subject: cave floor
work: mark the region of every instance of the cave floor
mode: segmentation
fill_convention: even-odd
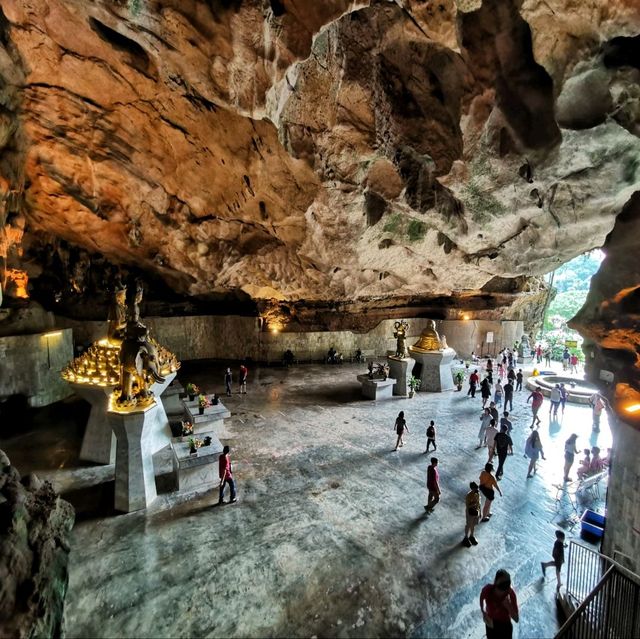
[[[562,480],[563,442],[573,431],[579,435],[578,449],[597,444],[604,450],[612,444],[605,418],[597,438],[592,433],[589,407],[568,404],[562,420],[549,423],[546,399],[541,434],[546,456],[534,478],[526,480],[527,461],[522,455],[530,421],[526,390],[516,394],[514,409],[514,455],[506,460],[502,499],[497,495],[491,521],[477,526],[478,547],[463,548],[464,496],[486,461],[486,449],[476,449],[481,399],[467,398],[466,390],[373,402],[361,399],[355,376],[365,367],[347,364],[340,366],[311,365],[251,370],[247,394],[222,399],[232,412],[221,440],[230,445],[240,502],[217,508],[217,491],[185,496],[165,490],[146,513],[113,514],[113,467],[83,466],[77,463],[81,432],[75,424],[79,402],[68,402],[53,420],[31,432],[0,442],[21,472],[38,469],[79,509],[70,553],[70,582],[64,613],[68,637],[137,637],[390,636],[480,638],[485,634],[477,602],[480,589],[502,566],[510,571],[521,606],[517,637],[551,637],[557,629],[554,574],[542,579],[539,562],[549,560],[557,523],[566,527],[567,541],[579,535],[579,526],[569,527],[567,505],[556,508],[554,485]],[[426,465],[425,428],[429,418],[437,421],[442,499],[431,516],[424,515]],[[183,368],[180,381],[194,381],[208,392],[222,392],[222,363],[204,362]],[[395,452],[394,418],[404,409],[410,431],[403,448]]]

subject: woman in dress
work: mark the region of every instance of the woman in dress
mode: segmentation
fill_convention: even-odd
[[[404,411],[400,411],[398,416],[395,422],[394,429],[397,434],[397,440],[395,450],[393,451],[397,451],[399,447],[403,447],[403,435],[405,431],[409,434],[409,430],[406,424],[406,421],[404,417]]]
[[[569,477],[569,473],[575,459],[575,455],[579,452],[576,447],[577,434],[573,434],[566,440],[565,445],[564,454],[565,458],[564,471],[564,482],[570,482],[571,478]]]
[[[538,430],[534,430],[526,441],[525,450],[525,454],[530,460],[528,471],[527,478],[531,478],[537,471],[536,464],[540,456],[544,461],[545,458]]]

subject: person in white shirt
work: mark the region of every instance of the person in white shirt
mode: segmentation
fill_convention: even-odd
[[[491,419],[490,423],[486,431],[485,436],[488,448],[488,462],[491,462],[495,453],[495,437],[498,433],[495,419]]]
[[[577,434],[572,434],[565,442],[564,454],[565,458],[564,471],[564,482],[570,482],[571,478],[569,477],[569,473],[575,459],[575,455],[579,452],[576,447]]]
[[[549,412],[550,418],[553,410],[553,418],[556,419],[557,417],[559,407],[561,402],[562,396],[559,385],[557,383],[550,393],[550,410]]]

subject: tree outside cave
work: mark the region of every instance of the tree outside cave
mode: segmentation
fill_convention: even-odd
[[[542,344],[544,348],[552,347],[552,360],[561,361],[566,341],[578,343],[576,348],[570,347],[570,352],[576,354],[581,362],[584,362],[584,355],[581,347],[583,340],[579,333],[567,326],[568,321],[573,318],[585,303],[590,286],[592,276],[597,272],[604,257],[602,250],[594,249],[564,264],[548,276],[550,284],[552,282],[556,294],[549,306],[544,318],[543,329],[536,342]]]

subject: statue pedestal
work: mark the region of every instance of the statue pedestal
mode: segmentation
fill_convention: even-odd
[[[401,358],[393,356],[388,356],[387,359],[389,367],[390,376],[396,380],[396,383],[393,387],[393,395],[406,396],[408,393],[408,384],[412,374],[413,368],[415,364],[415,360],[411,358]]]
[[[108,411],[108,420],[117,439],[115,473],[115,510],[126,512],[144,509],[157,498],[151,443],[154,439],[153,430],[156,422],[159,405],[157,402],[145,409],[129,412]]]
[[[114,386],[100,386],[84,384],[70,383],[75,393],[91,404],[90,416],[86,427],[81,448],[80,459],[103,464],[114,464],[116,457],[116,441],[107,418],[108,400]],[[163,384],[155,383],[150,387],[157,401],[158,409],[156,413],[156,421],[151,429],[152,433],[150,445],[154,453],[171,443],[171,433],[168,418],[160,397],[175,377],[177,373],[173,372],[167,375]]]
[[[393,395],[393,387],[396,383],[395,379],[388,377],[385,381],[380,378],[369,379],[368,373],[356,376],[362,387],[362,395],[366,398],[375,400],[386,399],[391,399]]]
[[[455,389],[452,373],[451,366],[456,353],[453,349],[449,348],[439,351],[420,352],[410,347],[410,351],[417,364],[421,364],[421,370],[420,374],[421,384],[420,391],[439,392]]]

